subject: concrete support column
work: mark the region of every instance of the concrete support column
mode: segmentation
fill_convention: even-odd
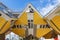
[[[0,34],[0,40],[5,40],[5,34]]]

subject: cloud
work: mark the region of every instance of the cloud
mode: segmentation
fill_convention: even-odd
[[[55,5],[52,5],[50,4],[45,7],[40,10],[42,11],[40,11],[43,16],[47,14],[49,11],[53,9]]]
[[[57,3],[60,3],[60,0],[57,0]]]
[[[46,6],[40,9],[39,9],[39,7],[37,9],[40,10],[40,12],[44,17],[48,12],[51,11],[55,6],[60,3],[58,1],[60,1],[60,0],[55,0],[55,1],[53,1],[53,2],[51,1],[50,3],[47,3]],[[52,3],[55,3],[52,5]],[[49,0],[50,1],[50,0]],[[52,2],[52,3],[51,2]]]

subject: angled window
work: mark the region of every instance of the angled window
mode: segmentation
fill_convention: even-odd
[[[21,24],[20,27],[21,28],[22,28]]]
[[[43,28],[45,28],[45,25],[43,25]]]
[[[46,27],[49,28],[50,28],[50,25],[47,24]]]
[[[42,25],[40,25],[40,28],[42,28]]]
[[[14,24],[12,28],[16,28],[16,24],[15,26]]]
[[[19,25],[16,25],[16,28],[19,28]]]

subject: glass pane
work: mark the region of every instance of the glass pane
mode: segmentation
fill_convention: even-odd
[[[14,24],[12,28],[16,28],[16,24],[15,26]]]
[[[45,25],[43,25],[43,28],[45,28]]]
[[[19,28],[19,25],[17,25],[17,28]]]
[[[30,12],[30,13],[34,13],[34,11],[31,7]]]
[[[21,24],[20,27],[21,28],[22,28]]]
[[[31,28],[33,28],[33,23],[31,23]]]
[[[51,27],[47,24],[46,27],[49,28]]]
[[[30,20],[27,21],[30,22]]]
[[[33,22],[33,20],[30,21]]]
[[[0,16],[2,15],[1,13]]]
[[[30,23],[28,23],[28,27],[30,28]]]
[[[40,25],[40,28],[42,28],[42,25]]]

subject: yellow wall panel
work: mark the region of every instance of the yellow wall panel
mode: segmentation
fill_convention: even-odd
[[[48,19],[49,24],[53,29],[59,33],[60,33],[60,29],[59,31],[54,24],[49,20]]]
[[[36,12],[34,12],[34,24],[46,24],[46,23],[42,17]]]
[[[20,17],[20,19],[19,17],[15,23],[17,25],[21,24],[25,25],[26,24],[27,25],[28,24],[27,17],[27,13],[25,11]]]
[[[52,20],[56,26],[60,29],[60,16],[58,16],[60,15],[56,16],[53,18],[52,19]]]
[[[0,32],[0,34],[4,33],[5,32],[9,29],[11,25],[10,26],[11,22],[9,20],[6,24],[6,26],[5,24]]]
[[[15,28],[11,30],[13,31],[11,32],[13,32],[18,35],[22,37],[25,37],[25,29],[23,28]]]
[[[45,35],[51,31],[49,28],[41,28],[37,29],[36,33],[36,37],[39,38]]]
[[[4,18],[0,16],[0,30],[5,23],[6,23],[6,19],[4,19]]]

